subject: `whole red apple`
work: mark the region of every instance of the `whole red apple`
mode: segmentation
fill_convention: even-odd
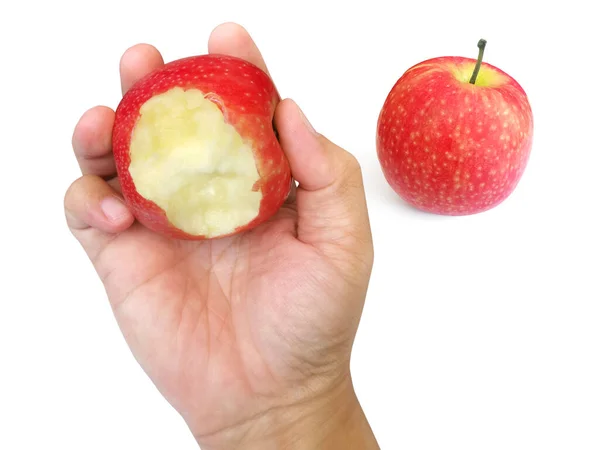
[[[531,151],[533,131],[532,111],[525,91],[514,79],[501,70],[482,61],[486,41],[480,39],[478,60],[461,57],[439,57],[424,61],[409,68],[395,84],[385,101],[378,120],[376,144],[378,157],[385,178],[394,191],[407,202],[420,210],[443,215],[465,215],[479,213],[497,206],[513,192],[524,172]]]
[[[155,232],[179,239],[205,239],[223,237],[256,227],[277,212],[289,193],[291,180],[289,164],[280,146],[272,122],[279,96],[271,80],[262,70],[243,60],[228,56],[211,54],[189,57],[169,63],[140,80],[124,95],[117,109],[113,131],[113,150],[123,196],[138,221]]]

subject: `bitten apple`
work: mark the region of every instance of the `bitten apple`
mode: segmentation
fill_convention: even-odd
[[[491,209],[505,200],[514,190],[520,180],[528,162],[532,145],[533,129],[532,111],[525,91],[512,77],[496,67],[482,61],[486,40],[479,40],[479,59],[459,57],[438,57],[421,62],[408,69],[394,85],[384,103],[378,120],[376,142],[378,158],[385,178],[394,191],[407,202],[420,210],[443,215],[469,215]]]
[[[113,131],[113,150],[124,199],[139,222],[157,233],[180,239],[205,239],[223,237],[256,227],[274,215],[286,199],[291,186],[291,176],[288,162],[280,146],[272,122],[279,96],[270,78],[259,68],[243,60],[228,56],[211,54],[189,57],[169,63],[137,82],[123,97],[117,109]]]

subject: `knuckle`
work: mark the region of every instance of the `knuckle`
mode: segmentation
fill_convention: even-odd
[[[84,192],[89,184],[89,181],[91,177],[90,175],[83,175],[72,182],[65,192],[64,201],[65,208],[71,209]]]
[[[344,157],[346,166],[352,171],[360,171],[361,169],[360,163],[358,159],[357,159],[355,155],[347,151],[344,151]]]
[[[346,151],[344,157],[344,173],[346,178],[350,180],[355,184],[362,185],[362,168],[358,159],[353,154]]]
[[[72,203],[73,199],[74,198],[81,183],[81,178],[77,178],[79,179],[74,180],[68,187],[65,192],[64,199],[64,204],[67,210]]]

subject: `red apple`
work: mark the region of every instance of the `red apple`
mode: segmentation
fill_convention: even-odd
[[[424,61],[409,68],[395,84],[385,101],[378,120],[376,144],[378,157],[385,178],[394,191],[407,202],[420,210],[443,215],[469,215],[491,209],[502,202],[514,191],[526,167],[532,146],[533,124],[532,111],[525,91],[514,79],[501,70],[482,61],[485,39],[479,42],[479,56],[477,60],[461,57],[439,57]]]
[[[287,197],[291,186],[291,176],[288,162],[280,146],[272,122],[279,96],[270,78],[259,68],[241,59],[222,55],[202,55],[182,59],[169,63],[140,80],[123,97],[117,109],[113,131],[113,150],[123,196],[138,221],[153,231],[170,237],[184,239],[205,239],[223,237],[256,227],[274,215]]]

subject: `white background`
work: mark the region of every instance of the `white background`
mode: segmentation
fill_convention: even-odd
[[[321,132],[356,155],[363,166],[376,249],[376,263],[352,362],[355,386],[382,448],[415,450],[600,449],[600,226],[599,61],[600,35],[592,1],[536,2],[526,0],[494,2],[390,1],[261,1],[105,0],[101,2],[3,2],[0,7],[1,77],[0,116],[2,171],[0,321],[0,443],[1,449],[193,449],[197,447],[177,413],[161,398],[132,357],[115,324],[102,287],[86,257],[64,224],[62,202],[66,188],[79,174],[70,146],[72,129],[82,112],[97,103],[115,107],[120,99],[118,61],[124,49],[137,42],[156,44],[167,60],[205,52],[208,33],[222,21],[236,21],[247,27],[261,48],[282,95],[294,98]],[[514,76],[528,92],[535,116],[534,148],[527,171],[514,194],[494,211],[463,218],[445,218],[418,213],[403,205],[386,185],[375,156],[375,126],[380,107],[394,82],[408,66],[430,57],[445,55],[475,56],[480,37],[487,38],[486,60]]]

